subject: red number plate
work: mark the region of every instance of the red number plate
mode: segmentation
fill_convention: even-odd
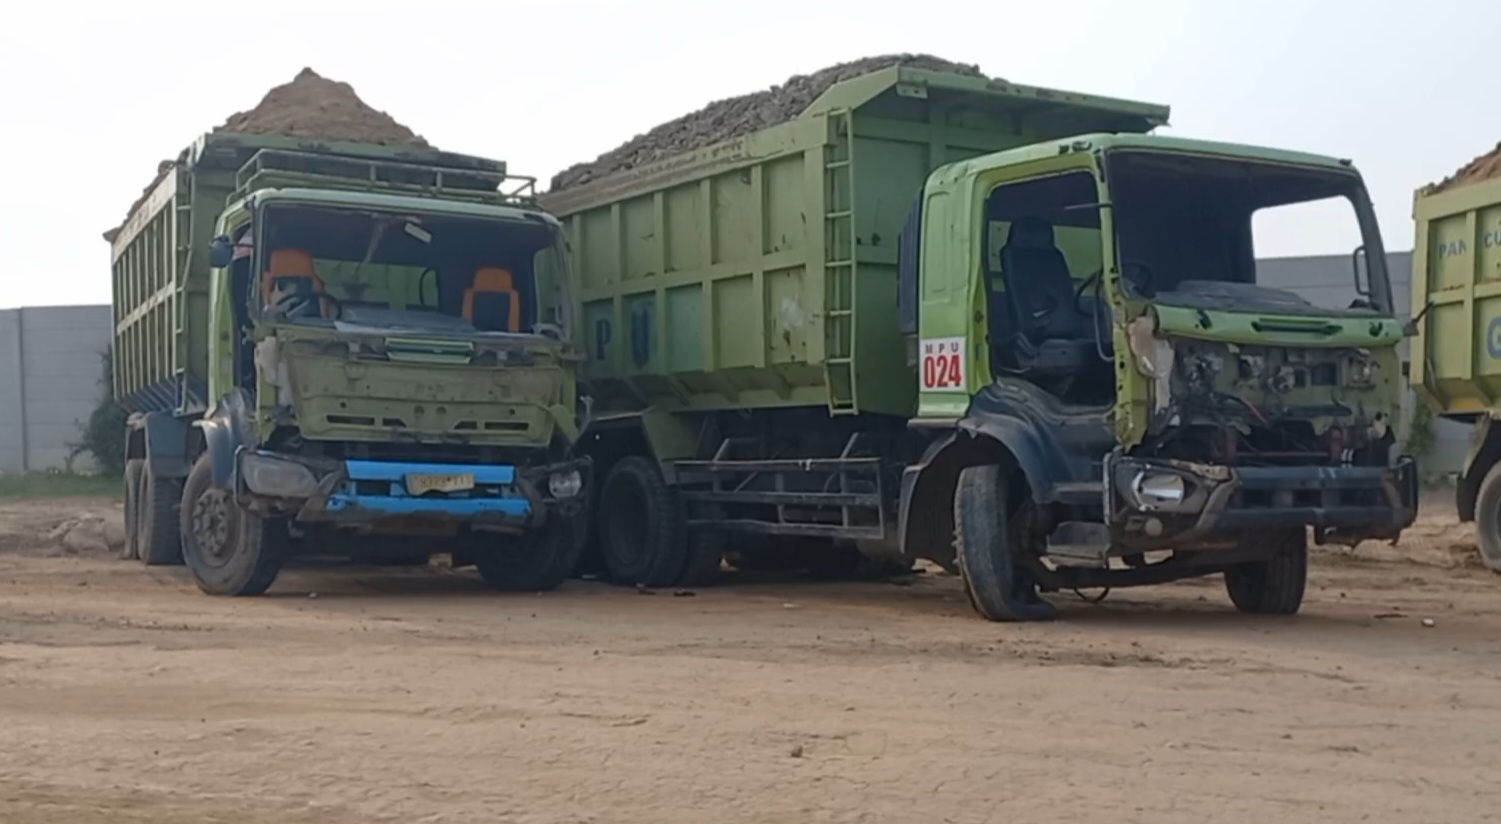
[[[925,339],[920,342],[920,359],[921,387],[923,391],[965,391],[966,385],[965,339],[961,337],[936,339]]]

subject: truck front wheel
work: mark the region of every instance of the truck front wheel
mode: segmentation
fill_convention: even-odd
[[[182,490],[181,527],[183,557],[199,588],[211,595],[252,596],[264,593],[279,574],[290,538],[284,521],[261,517],[240,508],[230,491],[213,487],[211,456],[207,452],[197,459]]]
[[[687,537],[680,504],[675,491],[668,487],[658,467],[646,458],[633,456],[621,460],[611,470],[602,488],[599,504],[599,541],[605,564],[612,579],[619,583],[656,587],[673,586],[684,571],[687,549]]]
[[[578,562],[582,547],[570,523],[557,516],[550,518],[543,527],[518,535],[500,537],[499,544],[477,549],[472,557],[481,577],[490,588],[500,591],[548,591],[558,588],[569,576]]]
[[[1486,474],[1480,486],[1476,502],[1475,513],[1477,543],[1484,563],[1492,571],[1501,573],[1501,462],[1497,462]]]
[[[1305,593],[1308,557],[1307,537],[1305,529],[1300,528],[1275,534],[1271,539],[1273,543],[1272,554],[1267,560],[1237,565],[1226,570],[1224,575],[1227,592],[1236,608],[1241,612],[1251,614],[1291,615],[1298,612]]]
[[[960,575],[972,605],[984,617],[993,621],[1032,621],[1052,619],[1056,614],[1055,608],[1038,594],[1037,587],[1015,561],[1020,537],[1014,533],[1008,506],[1008,482],[999,465],[968,467],[961,472],[954,498],[955,545]]]

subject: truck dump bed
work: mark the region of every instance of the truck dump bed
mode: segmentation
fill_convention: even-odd
[[[1413,208],[1416,228],[1412,278],[1414,318],[1420,316],[1411,351],[1411,382],[1415,390],[1426,396],[1441,414],[1463,417],[1501,406],[1501,178],[1456,187],[1419,191]]]
[[[565,220],[580,288],[582,336],[589,360],[583,372],[592,393],[601,401],[697,410],[787,406],[826,406],[834,413],[876,412],[912,415],[917,385],[897,318],[897,241],[904,220],[930,172],[945,164],[1038,141],[1097,131],[1146,132],[1167,121],[1166,107],[1021,86],[979,77],[894,66],[838,83],[815,100],[797,119],[699,150],[540,197],[544,207]]]
[[[507,176],[504,162],[407,146],[320,142],[285,137],[215,132],[196,141],[169,166],[111,239],[114,334],[113,387],[115,396],[129,411],[197,411],[205,407],[209,324],[209,250],[220,214],[228,203],[258,189],[293,186],[428,195],[505,203],[530,200],[532,180]],[[514,192],[501,192],[509,180],[518,187]]]

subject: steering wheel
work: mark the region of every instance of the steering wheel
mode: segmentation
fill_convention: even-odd
[[[344,314],[344,308],[340,300],[331,294],[321,291],[294,293],[285,295],[275,303],[275,308],[284,316],[293,309],[303,305],[307,302],[327,302],[333,311],[331,319],[336,320],[341,319]]]
[[[441,276],[437,269],[433,267],[427,267],[419,274],[417,282],[418,288],[418,299],[420,307],[438,309],[441,302]],[[438,293],[438,300],[432,305],[427,304],[425,300],[426,291],[423,287],[429,274],[433,275],[433,280],[435,288]]]
[[[1127,281],[1138,296],[1145,298],[1152,298],[1153,271],[1146,264],[1132,261],[1122,263],[1122,277]],[[1074,299],[1075,307],[1081,315],[1088,314],[1082,303],[1083,296],[1092,288],[1098,288],[1103,276],[1103,271],[1097,270],[1079,283],[1075,291]],[[1097,301],[1096,308],[1100,305]]]

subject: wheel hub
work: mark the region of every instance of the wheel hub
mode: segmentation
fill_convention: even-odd
[[[192,518],[195,539],[199,547],[206,556],[221,562],[228,559],[233,550],[231,531],[233,521],[232,504],[226,491],[212,488],[199,497],[194,503]]]

